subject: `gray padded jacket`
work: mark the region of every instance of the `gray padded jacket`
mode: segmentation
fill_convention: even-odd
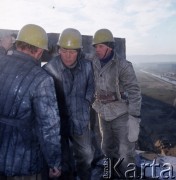
[[[103,118],[107,120],[112,120],[126,113],[128,113],[135,116],[139,116],[140,115],[141,105],[141,93],[140,88],[132,65],[133,64],[128,61],[124,59],[122,59],[116,54],[115,53],[113,57],[105,66],[101,67],[100,60],[95,56],[90,59],[92,59],[94,71],[96,87],[96,99],[93,105],[93,107],[102,117]],[[122,95],[123,91],[127,94],[128,98],[128,102],[123,100]],[[97,97],[103,97],[104,99],[109,97],[111,96],[112,97],[113,95],[113,99],[109,101],[102,101],[102,99]]]

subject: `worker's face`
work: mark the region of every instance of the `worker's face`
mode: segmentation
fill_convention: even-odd
[[[78,52],[77,50],[68,49],[60,48],[59,51],[59,53],[61,57],[62,62],[67,66],[68,66],[68,67],[73,65],[76,61],[77,60]]]
[[[95,47],[96,54],[100,60],[101,59],[105,58],[111,53],[112,49],[112,48],[109,47],[104,44],[97,44],[93,47]]]

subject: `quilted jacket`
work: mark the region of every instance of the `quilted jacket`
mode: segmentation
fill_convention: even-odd
[[[55,93],[53,78],[45,72],[35,61],[32,57],[16,50],[12,56],[7,55],[0,58],[0,173],[9,176],[13,176],[30,175],[40,173],[43,166],[43,156],[51,169],[52,167],[60,167],[61,154],[60,145],[60,119]]]
[[[5,55],[7,53],[4,47],[0,46],[0,55]]]
[[[47,64],[44,67],[53,77],[55,81],[56,88],[58,97],[58,101],[60,104],[61,122],[62,126],[63,134],[76,134],[81,135],[84,131],[85,128],[87,128],[90,120],[90,106],[93,100],[94,94],[94,78],[92,65],[91,61],[87,60],[83,58],[79,59],[76,66],[73,71],[72,71],[63,64],[61,59],[60,56],[58,56],[54,58]]]

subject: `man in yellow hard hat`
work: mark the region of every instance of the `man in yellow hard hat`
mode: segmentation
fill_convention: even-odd
[[[110,158],[112,168],[115,168],[116,163],[120,162],[120,168],[115,169],[118,173],[115,172],[119,179],[123,179],[126,171],[128,170],[128,166],[130,163],[134,163],[135,143],[137,141],[139,132],[140,113],[141,105],[141,93],[132,64],[128,61],[118,56],[118,55],[115,51],[115,43],[114,38],[112,32],[108,29],[99,29],[94,35],[92,44],[95,49],[95,55],[92,59],[94,71],[95,79],[95,102],[93,103],[93,107],[98,114],[99,118],[100,128],[102,135],[102,151],[106,157]],[[127,96],[127,100],[124,96],[125,92]]]
[[[43,168],[43,157],[50,168],[50,177],[58,177],[61,173],[61,156],[60,133],[60,120],[55,91],[53,78],[37,64],[44,50],[48,48],[48,38],[44,29],[38,25],[30,24],[26,24],[19,32],[16,41],[16,46],[17,50],[10,56],[1,56],[0,61],[0,139],[0,179],[15,180],[42,180],[41,176],[41,172]]]
[[[60,109],[61,122],[61,126],[63,161],[63,174],[64,172],[68,175],[71,170],[69,167],[70,161],[69,157],[69,153],[70,149],[68,145],[68,140],[70,140],[73,145],[74,156],[76,163],[76,168],[78,175],[81,180],[85,180],[90,179],[91,164],[93,157],[93,151],[91,145],[91,139],[89,127],[90,115],[90,106],[92,102],[94,94],[94,88],[93,71],[91,61],[85,59],[82,55],[82,37],[79,31],[75,29],[71,28],[67,28],[62,32],[60,36],[57,44],[59,48],[59,55],[50,61],[43,67],[54,77],[57,93],[58,101]],[[71,178],[70,177],[64,178],[68,180]]]

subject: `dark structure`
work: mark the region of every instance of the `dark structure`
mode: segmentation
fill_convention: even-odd
[[[57,44],[56,46],[59,37],[59,33],[48,33],[49,41],[49,51],[44,52],[43,56],[42,57],[42,61],[47,62],[49,61],[51,57],[56,55],[57,48]],[[115,47],[117,51],[120,56],[126,58],[126,49],[125,38],[115,38]],[[94,50],[92,46],[92,36],[86,35],[84,35],[82,36],[83,40],[83,51],[86,53],[90,53]],[[8,34],[16,34],[19,32],[16,30],[10,30],[0,29],[0,37],[1,37]]]

